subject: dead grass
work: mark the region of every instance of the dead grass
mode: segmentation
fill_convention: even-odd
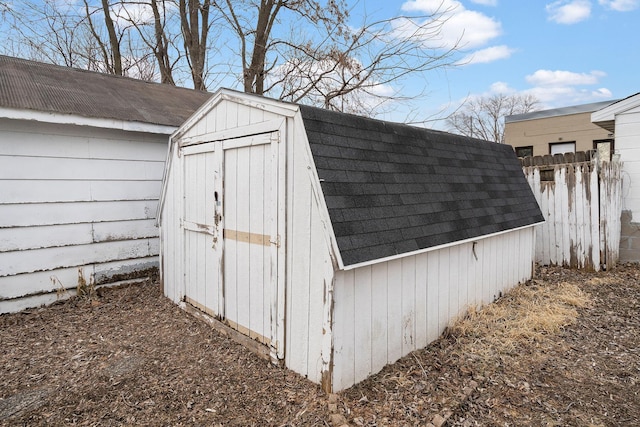
[[[540,344],[577,320],[577,309],[589,306],[592,302],[591,297],[574,284],[566,282],[555,284],[532,281],[527,284],[515,288],[493,304],[488,305],[479,310],[474,307],[462,318],[455,322],[448,331],[452,338],[461,344],[460,351],[464,354],[472,354],[474,359],[482,358],[486,361],[498,355],[506,356],[515,354],[523,345],[535,343]]]

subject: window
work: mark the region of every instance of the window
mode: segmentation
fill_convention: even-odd
[[[575,145],[576,145],[575,141],[570,141],[572,142],[567,142],[549,143],[549,147],[550,151],[549,151],[551,155],[558,154],[569,153],[567,152],[575,153]]]
[[[520,147],[515,147],[515,150],[517,157],[522,157],[533,156],[533,146],[522,146]]]
[[[597,151],[598,157],[604,161],[610,161],[612,155],[614,151],[614,139],[605,139],[601,140],[593,140],[593,148]]]

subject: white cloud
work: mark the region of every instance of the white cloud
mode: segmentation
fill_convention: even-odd
[[[621,12],[631,11],[637,9],[640,5],[640,0],[599,0],[599,4],[604,7],[613,10]]]
[[[412,0],[402,4],[402,10],[412,12],[431,14],[442,14],[442,26],[439,34],[434,35],[434,25],[430,26],[430,31],[424,31],[425,43],[432,47],[436,46],[446,48],[450,48],[457,45],[466,49],[473,49],[485,45],[491,40],[501,35],[502,31],[500,22],[479,12],[466,9],[458,0]],[[415,33],[416,23],[404,22],[395,28],[401,36]]]
[[[587,87],[598,83],[599,79],[605,76],[605,72],[593,71],[589,73],[576,73],[565,71],[557,71],[539,70],[525,78],[533,86],[523,90],[518,90],[512,87],[508,83],[501,81],[494,82],[485,93],[469,95],[469,98],[499,94],[508,94],[533,95],[540,101],[540,108],[555,108],[613,99],[612,91],[604,87],[594,89]]]
[[[594,97],[606,99],[611,99],[613,96],[612,92],[609,89],[605,88],[600,88],[591,92]]]
[[[511,94],[516,92],[516,90],[512,88],[507,84],[509,83],[498,81],[500,82],[494,82],[490,87],[489,93],[493,94]]]
[[[599,71],[592,71],[588,73],[577,73],[569,71],[559,70],[538,70],[532,74],[525,77],[526,81],[534,87],[525,91],[537,97],[545,108],[552,108],[611,99],[612,95],[610,90],[602,87],[595,89],[589,88],[584,86],[590,86],[597,85],[602,78],[606,76],[606,73]]]
[[[510,57],[515,50],[505,45],[500,45],[498,46],[493,46],[483,49],[474,52],[468,55],[459,62],[459,64],[464,65],[474,64],[479,63],[488,63],[493,62],[497,60],[504,59]]]
[[[497,6],[498,1],[496,0],[470,0],[474,3],[486,6]]]
[[[588,19],[591,13],[591,2],[587,0],[573,0],[569,1],[565,0],[560,0],[546,5],[546,12],[547,10],[549,20],[560,24],[574,24]]]
[[[598,83],[599,78],[604,77],[606,73],[599,71],[592,71],[589,73],[578,73],[560,70],[537,70],[532,74],[525,77],[526,81],[532,85],[544,87],[558,87],[584,85],[592,85]]]

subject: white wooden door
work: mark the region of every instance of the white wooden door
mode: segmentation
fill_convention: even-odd
[[[185,294],[187,302],[218,319],[224,317],[223,291],[221,277],[221,265],[222,255],[221,250],[220,201],[222,189],[221,170],[221,149],[215,150],[215,142],[182,148],[184,159],[184,212],[183,227],[185,235],[184,261],[185,269]]]
[[[224,189],[223,206],[224,216],[224,310],[226,321],[234,329],[263,343],[272,345],[273,323],[276,319],[277,269],[277,254],[278,238],[277,225],[278,197],[277,193],[278,133],[269,133],[224,141]]]

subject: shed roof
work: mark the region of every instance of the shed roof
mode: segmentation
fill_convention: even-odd
[[[300,105],[301,112],[344,266],[365,262],[530,225],[543,221],[543,217],[512,147],[433,130],[371,119]]]
[[[156,83],[32,61],[0,55],[0,107],[75,115],[83,117],[118,120],[176,127],[183,123],[192,113],[210,97],[210,93]]]

